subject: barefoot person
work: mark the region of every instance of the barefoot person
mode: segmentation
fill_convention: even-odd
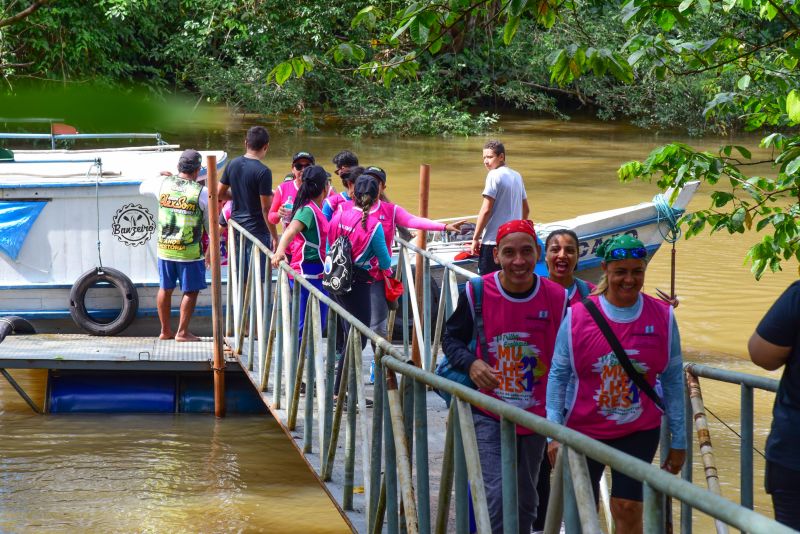
[[[198,341],[198,337],[188,332],[189,323],[195,307],[199,291],[206,288],[205,275],[205,263],[201,247],[203,230],[208,228],[208,189],[197,182],[202,163],[201,154],[195,150],[190,149],[183,152],[178,163],[179,176],[160,176],[143,182],[140,187],[141,194],[153,194],[159,200],[157,253],[160,283],[157,298],[157,309],[161,326],[160,339],[174,339],[179,342]],[[170,322],[171,296],[179,280],[183,294],[181,302],[178,330],[173,333]]]

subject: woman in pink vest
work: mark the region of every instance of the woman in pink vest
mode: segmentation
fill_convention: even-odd
[[[274,224],[283,223],[283,231],[285,232],[291,222],[291,218],[299,189],[302,183],[302,177],[304,169],[315,164],[315,158],[311,153],[302,151],[293,155],[292,162],[291,175],[294,179],[282,181],[275,190],[272,203],[268,215],[268,222]]]
[[[550,233],[545,242],[545,260],[548,270],[548,278],[565,288],[568,293],[570,305],[574,305],[588,295],[595,288],[594,284],[583,280],[574,276],[574,272],[577,267],[579,255],[579,241],[575,232],[568,229],[557,229]]]
[[[448,320],[443,341],[443,349],[454,369],[467,373],[481,392],[540,416],[544,416],[548,372],[558,330],[566,308],[567,296],[564,287],[533,273],[540,251],[531,221],[514,220],[501,225],[498,230],[494,258],[502,270],[482,276],[481,315],[476,312],[476,297],[470,283],[460,295],[456,309]],[[500,432],[500,421],[496,414],[473,407],[473,417],[492,530],[496,533],[503,532],[503,507]],[[545,437],[517,425],[519,532],[529,532],[537,514],[538,495],[536,487],[545,447]],[[481,321],[486,343],[478,342],[473,350],[470,343],[479,335]]]
[[[282,234],[280,242],[272,259],[272,267],[277,267],[280,262],[287,258],[287,250],[289,251],[290,267],[317,288],[324,292],[322,285],[323,262],[325,258],[325,244],[327,240],[328,222],[322,213],[321,204],[325,197],[327,181],[330,175],[323,167],[313,165],[304,169],[301,182],[291,216],[291,222]],[[302,333],[309,291],[301,285],[300,294],[300,332]],[[325,328],[328,307],[320,301],[320,315],[323,332]],[[290,283],[293,288],[294,281],[290,279]]]
[[[365,325],[369,325],[371,314],[370,290],[375,281],[373,273],[373,259],[377,264],[377,269],[382,274],[391,267],[391,257],[385,241],[382,224],[371,212],[374,205],[379,202],[379,187],[376,180],[371,176],[363,174],[356,180],[354,190],[354,205],[337,212],[330,221],[327,239],[329,248],[340,235],[348,235],[350,239],[354,272],[351,291],[336,296],[336,300],[349,312]],[[340,330],[337,340],[337,352],[340,357],[343,353],[346,332]],[[341,365],[337,365],[336,379],[334,391],[338,391],[338,387],[341,376]],[[368,338],[362,336],[362,350]]]
[[[606,241],[597,249],[604,275],[588,299],[607,323],[624,350],[641,385],[637,385],[624,368],[586,305],[581,302],[570,308],[558,333],[547,389],[547,418],[578,431],[651,464],[658,446],[662,415],[666,414],[671,437],[669,454],[662,468],[672,473],[679,473],[685,459],[684,396],[682,360],[679,335],[672,308],[669,304],[641,292],[645,276],[647,252],[642,242],[629,235],[619,235]],[[642,483],[612,469],[611,511],[618,533],[642,533]],[[599,480],[605,465],[587,457],[591,477],[597,501]],[[555,461],[558,443],[553,441],[548,448],[551,462]]]

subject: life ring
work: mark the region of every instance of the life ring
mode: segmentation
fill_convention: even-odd
[[[138,294],[131,280],[123,273],[113,268],[103,267],[102,269],[96,268],[86,272],[77,279],[70,292],[70,314],[75,324],[88,333],[93,335],[104,336],[114,335],[119,333],[129,326],[136,316],[138,309]],[[118,316],[109,322],[99,322],[88,313],[85,302],[86,295],[89,289],[99,282],[106,282],[118,289],[122,297],[123,303],[122,308]]]

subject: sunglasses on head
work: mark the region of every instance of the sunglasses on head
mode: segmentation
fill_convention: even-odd
[[[638,259],[642,259],[646,258],[647,254],[647,250],[642,247],[630,249],[620,248],[612,250],[608,253],[607,257],[611,259],[620,260],[629,258]]]
[[[294,163],[294,165],[293,165],[296,170],[300,171],[312,165],[309,163],[303,164],[305,163]]]

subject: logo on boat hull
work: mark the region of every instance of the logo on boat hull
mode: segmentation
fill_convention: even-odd
[[[112,234],[122,243],[127,246],[136,246],[141,245],[147,242],[155,231],[156,227],[153,216],[148,209],[138,204],[127,204],[118,210],[113,218],[112,227]]]

